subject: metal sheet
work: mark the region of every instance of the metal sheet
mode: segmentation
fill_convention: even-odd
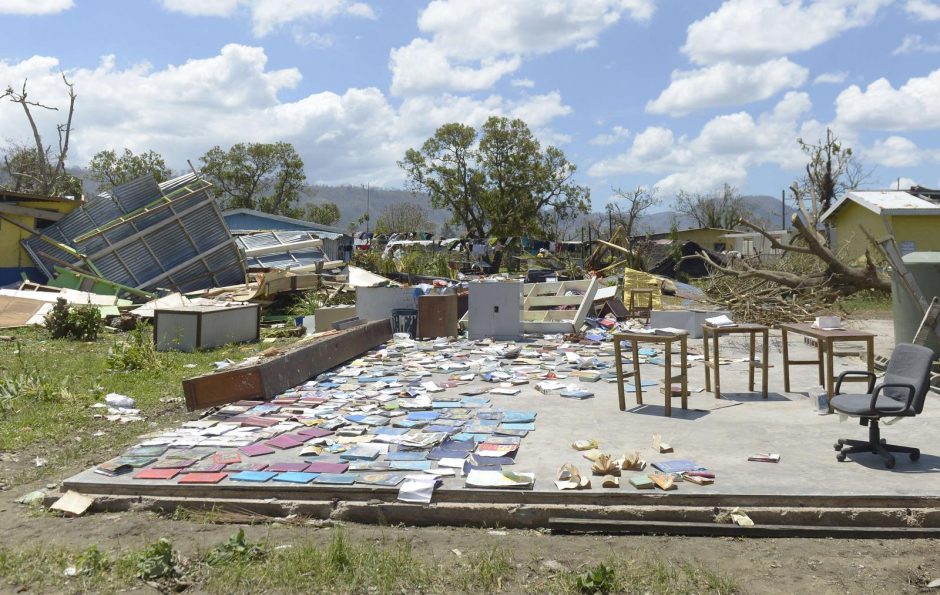
[[[102,193],[43,231],[43,235],[83,253],[102,277],[116,283],[147,290],[162,288],[187,291],[219,285],[231,285],[244,282],[246,272],[244,262],[218,209],[208,192],[206,183],[192,173],[158,185],[150,178],[142,178],[114,189],[113,194]],[[85,266],[69,253],[50,244],[38,235],[23,242],[27,251],[39,267],[50,276],[58,260]]]

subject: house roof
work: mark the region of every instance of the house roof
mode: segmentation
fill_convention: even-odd
[[[231,215],[247,215],[294,225],[308,229],[339,234],[344,234],[343,230],[333,227],[294,218],[264,212],[252,209],[244,208],[226,210],[222,213],[223,217],[227,217]]]
[[[79,198],[60,196],[52,196],[38,195],[12,191],[8,190],[0,190],[0,201],[9,202],[23,202],[38,201],[81,204],[84,202],[81,197]]]
[[[876,190],[874,191],[852,191],[847,193],[827,210],[820,218],[820,222],[824,222],[840,209],[846,202],[852,202],[877,214],[890,215],[940,215],[940,205],[931,201],[906,191],[890,190]]]

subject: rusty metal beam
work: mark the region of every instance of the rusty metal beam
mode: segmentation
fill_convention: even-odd
[[[244,399],[266,400],[319,374],[354,358],[390,339],[392,335],[390,320],[384,319],[302,342],[284,353],[264,359],[253,365],[237,366],[182,381],[187,409],[192,411],[233,402]]]

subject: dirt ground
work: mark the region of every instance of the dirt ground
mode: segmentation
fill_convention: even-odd
[[[655,560],[699,562],[735,579],[741,593],[914,593],[923,591],[927,583],[940,577],[940,551],[935,540],[881,540],[693,538],[656,536],[553,535],[548,532],[437,527],[431,528],[343,525],[346,536],[353,540],[400,539],[410,542],[417,553],[438,559],[454,556],[453,550],[467,551],[493,545],[511,550],[520,577],[534,577],[560,565],[572,571],[603,560]],[[33,513],[14,499],[38,488],[55,486],[56,482],[114,454],[89,450],[50,477],[17,485],[0,485],[0,531],[3,546],[59,545],[80,550],[94,544],[113,552],[138,548],[161,537],[169,537],[182,552],[195,551],[228,538],[238,529],[236,525],[194,520],[175,520],[145,512],[93,514],[82,518],[68,519]],[[266,539],[275,546],[305,540],[328,543],[337,527],[302,521],[289,524],[274,521],[244,526],[250,539]],[[20,453],[0,453],[0,478],[20,477],[34,465],[35,457],[45,455],[41,446]],[[160,420],[170,425],[187,416],[179,403]],[[0,584],[0,593],[12,587]],[[141,585],[142,592],[149,592],[147,585]]]

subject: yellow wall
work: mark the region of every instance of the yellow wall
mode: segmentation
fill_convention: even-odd
[[[835,231],[835,245],[839,256],[849,261],[853,261],[863,256],[867,247],[873,256],[877,253],[869,247],[869,240],[861,230],[863,226],[876,240],[885,237],[888,233],[881,216],[849,200],[828,219]],[[890,219],[896,241],[903,251],[907,253],[905,242],[914,242],[913,251],[940,251],[940,215],[892,215]]]
[[[677,234],[680,241],[693,241],[710,250],[715,250],[716,244],[724,244],[726,249],[734,249],[733,241],[721,237],[733,231],[717,229],[692,229],[690,230],[679,230]]]
[[[0,218],[0,268],[12,268],[31,267],[35,266],[19,242],[31,236],[28,232]],[[65,214],[69,212],[81,204],[80,201],[61,202],[57,201],[23,201],[17,202],[5,201],[6,203],[28,208],[52,211]],[[3,216],[31,229],[36,229],[36,221],[34,217],[27,215],[15,215],[3,212]]]

